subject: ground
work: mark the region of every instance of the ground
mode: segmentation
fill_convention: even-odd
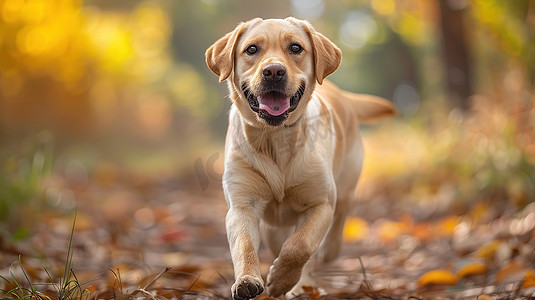
[[[54,299],[58,297],[58,286],[41,284],[69,282],[62,276],[70,267],[71,280],[83,285],[80,291],[73,282],[63,290],[73,290],[72,294],[87,299],[139,297],[157,299],[192,297],[197,298],[230,298],[230,287],[233,281],[232,267],[224,229],[226,205],[220,186],[213,182],[204,191],[195,180],[186,183],[178,178],[151,178],[106,170],[96,170],[89,180],[54,173],[45,184],[54,188],[47,191],[48,210],[35,212],[37,222],[31,222],[29,237],[15,243],[3,239],[0,257],[1,273],[5,278],[3,290],[6,298],[20,298],[23,288],[34,289]],[[342,253],[339,259],[326,266],[320,266],[313,275],[322,289],[310,288],[308,298],[460,299],[491,296],[496,299],[532,298],[535,291],[534,263],[535,259],[535,204],[528,205],[521,209],[499,211],[480,203],[463,215],[454,215],[451,208],[428,203],[411,203],[386,197],[384,193],[375,193],[369,182],[368,195],[362,196],[347,222]],[[273,258],[263,247],[260,253],[264,277]],[[67,260],[69,250],[73,261]],[[69,249],[70,234],[73,244]],[[74,233],[72,226],[76,215]]]

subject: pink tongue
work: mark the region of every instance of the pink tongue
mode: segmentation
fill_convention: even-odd
[[[285,98],[278,96],[267,95],[262,97],[261,96],[259,103],[259,108],[262,109],[266,110],[269,114],[274,116],[278,116],[282,114],[288,110],[290,106],[290,100],[289,98]]]

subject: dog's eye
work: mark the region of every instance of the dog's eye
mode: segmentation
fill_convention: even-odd
[[[292,54],[298,54],[302,52],[303,50],[303,48],[298,44],[293,44],[290,46],[290,50]]]
[[[258,50],[258,47],[255,45],[249,45],[246,49],[246,51],[245,52],[250,55],[251,55],[255,54]]]

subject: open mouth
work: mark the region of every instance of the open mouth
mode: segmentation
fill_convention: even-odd
[[[305,85],[303,83],[294,95],[289,96],[277,91],[271,91],[258,96],[251,93],[247,85],[243,84],[242,89],[251,109],[255,112],[271,126],[277,126],[282,124],[282,122],[288,118],[290,112],[294,111],[297,107],[305,89]]]

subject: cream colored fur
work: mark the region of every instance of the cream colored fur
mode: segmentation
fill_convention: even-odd
[[[220,81],[227,80],[232,102],[225,148],[225,169],[223,179],[224,192],[229,208],[226,219],[226,227],[236,280],[232,287],[233,298],[237,300],[253,298],[262,293],[265,287],[269,296],[296,295],[302,292],[302,286],[315,284],[308,275],[312,259],[327,261],[336,257],[340,249],[345,219],[355,200],[355,190],[362,167],[363,151],[358,125],[359,120],[367,121],[393,115],[396,111],[388,101],[369,95],[358,95],[341,90],[324,78],[337,69],[341,60],[341,51],[328,39],[313,29],[309,23],[293,18],[267,20],[256,19],[243,23],[212,45],[206,52],[207,65],[218,76]],[[307,86],[298,106],[280,126],[270,126],[251,109],[241,87],[247,85],[252,93],[258,93],[262,84],[262,69],[269,64],[280,64],[286,68],[287,84],[286,88],[289,94],[294,94],[302,83]],[[276,258],[270,268],[265,285],[260,269],[258,255],[261,236]],[[300,44],[304,50],[298,54],[288,52],[288,48],[292,43]],[[259,52],[251,56],[245,52],[250,45],[258,46]]]

